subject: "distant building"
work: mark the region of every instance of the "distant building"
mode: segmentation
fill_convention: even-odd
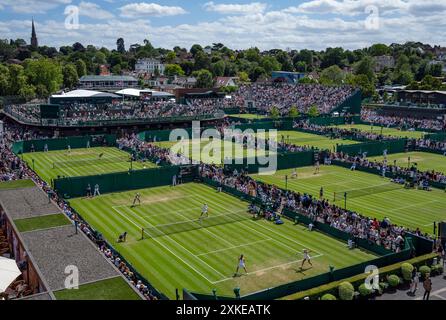
[[[218,77],[215,79],[215,83],[214,87],[218,88],[223,87],[233,86],[237,86],[237,82],[238,78],[236,77]]]
[[[281,71],[273,71],[272,74],[272,81],[275,82],[280,82],[292,84],[296,84],[300,81],[299,80],[305,77],[304,73],[291,72]]]
[[[31,47],[34,48],[38,48],[38,41],[35,28],[34,21],[33,19],[32,21],[32,30],[31,43]]]
[[[159,61],[160,60],[149,58],[145,58],[147,59],[138,59],[135,65],[135,70],[138,75],[145,74],[147,74],[151,76],[155,75],[157,70],[158,70],[159,75],[164,75],[165,69],[165,65]]]
[[[106,65],[100,65],[99,68],[99,75],[103,76],[107,76],[111,75],[110,70],[109,72],[109,67]]]
[[[89,75],[81,77],[79,81],[79,89],[102,90],[119,90],[125,88],[137,88],[139,87],[137,79],[131,76],[116,76],[112,75],[106,76]]]
[[[386,68],[391,69],[395,67],[395,60],[392,56],[386,55],[382,55],[384,56],[378,56],[374,58],[375,62],[375,72],[380,72],[384,70]]]
[[[196,86],[197,80],[195,77],[185,77],[175,76],[173,82],[172,80],[172,84],[186,88],[191,89],[189,88],[193,88]]]

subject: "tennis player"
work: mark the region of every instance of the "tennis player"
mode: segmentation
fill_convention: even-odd
[[[301,270],[303,267],[305,262],[307,262],[311,265],[309,266],[313,266],[311,262],[311,258],[309,254],[310,252],[306,249],[303,250],[303,256],[304,256],[301,266]]]
[[[314,174],[316,174],[320,173],[320,164],[319,159],[317,162],[316,160],[315,166],[315,170]]]
[[[296,179],[297,179],[297,171],[295,168],[292,173],[291,178]]]
[[[205,216],[208,217],[209,217],[208,210],[208,205],[206,204],[205,203],[202,207],[201,214],[199,220],[200,218],[200,222]]]
[[[137,193],[136,194],[133,201],[132,207],[135,207],[136,203],[137,201],[140,206],[141,204],[140,195],[141,194]]]
[[[241,267],[242,268],[243,268],[246,273],[248,273],[246,267],[245,259],[243,254],[242,253],[238,260],[238,265],[236,271],[235,276],[237,275]]]
[[[68,144],[67,149],[68,154],[72,153],[71,152],[71,146],[69,145]]]

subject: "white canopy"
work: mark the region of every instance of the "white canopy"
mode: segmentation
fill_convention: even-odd
[[[2,257],[0,257],[0,292],[4,292],[11,284],[17,277],[21,275],[21,272],[18,267],[15,261],[15,260]]]

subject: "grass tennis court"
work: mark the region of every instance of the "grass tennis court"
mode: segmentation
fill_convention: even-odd
[[[347,145],[359,143],[351,140],[337,139],[330,139],[329,137],[297,131],[277,131],[277,137],[278,141],[284,141],[287,143],[293,144],[301,146],[307,146],[317,148],[323,150],[329,149],[330,150],[334,150],[336,144],[342,144]]]
[[[70,204],[95,228],[147,279],[157,288],[171,298],[175,298],[175,288],[211,294],[213,288],[217,289],[217,294],[233,296],[233,289],[238,285],[242,295],[319,274],[329,270],[329,265],[341,268],[372,259],[374,255],[357,249],[349,251],[347,244],[315,231],[311,232],[302,226],[294,226],[292,222],[286,220],[284,225],[276,225],[264,220],[254,221],[247,211],[248,203],[204,185],[195,183],[191,183],[175,187],[162,187],[140,190],[142,204],[132,208],[132,202],[136,191],[111,194],[91,199],[81,198],[70,200]],[[197,221],[204,203],[209,205],[210,218],[225,215],[239,215],[240,219],[202,229]],[[172,233],[150,237],[141,240],[141,227],[166,230],[166,226],[176,224],[177,231],[182,229],[180,225],[188,226],[184,232]],[[245,254],[248,274],[234,277],[239,255]],[[301,270],[300,265],[304,248],[310,250],[313,261],[312,269],[307,265]],[[128,231],[127,242],[117,243],[118,234]],[[196,224],[196,228],[190,228],[191,224]]]
[[[419,131],[403,131],[396,128],[390,128],[382,127],[382,134],[386,136],[400,137],[405,138],[405,137],[410,138],[421,138],[427,133]],[[381,126],[374,126],[362,124],[357,124],[353,125],[348,125],[332,126],[345,129],[355,129],[366,132],[372,132],[376,134],[381,134]]]
[[[446,156],[443,155],[424,152],[409,152],[407,153],[391,154],[387,156],[388,163],[391,164],[396,160],[397,165],[402,167],[406,167],[410,164],[410,165],[417,164],[417,168],[422,171],[433,170],[440,172],[446,173]],[[378,157],[369,157],[370,161],[371,160],[383,161],[383,156]],[[408,161],[410,156],[410,162]]]
[[[232,114],[234,115],[229,115],[229,117],[237,118],[241,118],[250,120],[259,119],[263,119],[267,117],[268,116],[263,115],[253,114]]]
[[[425,232],[433,233],[433,221],[439,222],[446,219],[446,195],[444,191],[436,189],[430,192],[418,190],[408,190],[395,184],[395,189],[385,192],[380,191],[367,195],[348,199],[347,208],[364,215],[381,219],[388,217],[394,223],[415,229],[419,228]],[[314,167],[306,167],[297,169],[298,179],[290,179],[293,169],[279,171],[275,174],[270,176],[252,176],[257,179],[284,188],[286,187],[285,176],[288,175],[288,189],[311,194],[318,197],[320,188],[324,187],[324,197],[332,202],[335,192],[341,193],[345,191],[358,190],[375,186],[385,190],[391,181],[376,175],[357,171],[353,172],[345,168],[334,166],[321,166],[320,174],[314,175]],[[343,207],[344,199],[336,202],[336,204]]]
[[[100,147],[98,148],[72,149],[70,153],[64,150],[45,152],[26,153],[22,156],[30,168],[33,168],[33,158],[34,160],[34,170],[42,179],[49,183],[53,179],[59,176],[72,177],[92,175],[126,171],[130,169],[129,153],[125,152],[113,147]],[[156,167],[155,163],[147,162],[132,162],[133,169],[139,169]],[[98,156],[102,154],[101,158]]]
[[[262,156],[270,152],[261,149],[257,150],[253,148],[243,148],[242,144],[217,139],[213,139],[212,141],[206,139],[198,140],[200,139],[194,140],[185,139],[185,140],[174,142],[169,141],[157,142],[155,144],[163,148],[167,148],[185,155],[188,149],[190,159],[210,164],[212,163],[221,165],[226,157],[225,152],[228,152],[232,159],[240,159],[249,157]],[[193,144],[195,140],[200,147],[200,154],[193,154]],[[217,152],[220,152],[220,156],[213,151],[214,147]],[[229,152],[225,149],[227,143]],[[183,149],[177,149],[177,147],[181,148]]]

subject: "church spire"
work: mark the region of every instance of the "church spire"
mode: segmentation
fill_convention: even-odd
[[[32,32],[31,41],[31,45],[33,48],[37,48],[38,46],[38,41],[37,37],[34,23],[34,19],[32,19]]]

